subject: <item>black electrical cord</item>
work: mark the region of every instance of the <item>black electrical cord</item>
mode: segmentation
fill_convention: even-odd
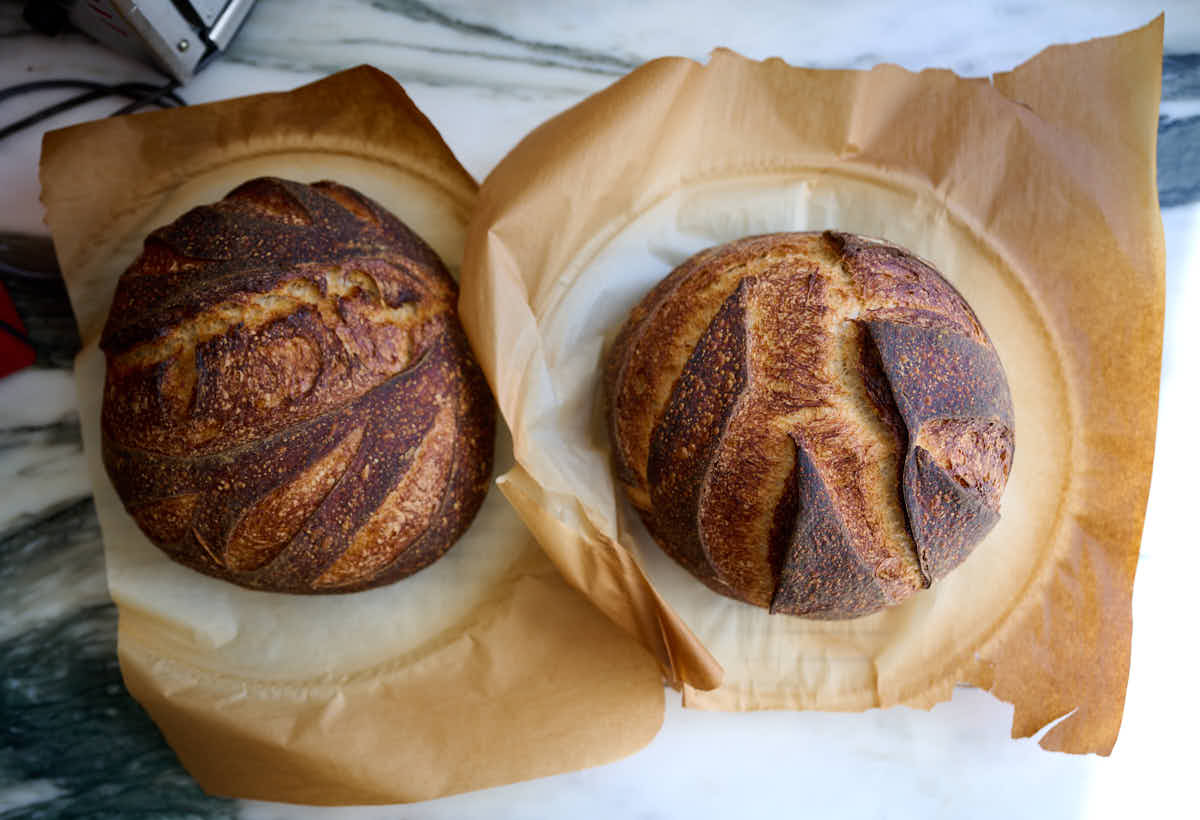
[[[163,87],[144,82],[131,82],[112,85],[89,80],[71,79],[53,79],[33,81],[11,86],[0,90],[0,102],[16,96],[39,91],[65,88],[91,90],[116,88],[134,91],[143,91]],[[172,92],[171,97],[173,102],[178,105],[183,105],[184,101]]]
[[[10,125],[0,129],[0,139],[23,130],[58,114],[100,98],[110,96],[110,92],[105,89],[95,89],[72,97],[67,100],[44,108]]]
[[[131,101],[110,116],[127,114],[150,105],[166,108],[186,105],[185,101],[175,92],[180,83],[172,79],[162,85],[139,82],[107,84],[84,80],[65,79],[35,81],[0,89],[0,102],[19,95],[47,90],[66,89],[83,90],[83,93],[46,107],[0,129],[0,140],[63,112],[95,100],[110,96],[123,97]]]
[[[63,112],[95,100],[111,96],[122,97],[130,101],[109,116],[125,115],[149,106],[167,108],[187,105],[186,101],[176,93],[180,83],[172,79],[161,85],[143,82],[131,82],[111,84],[79,79],[53,79],[27,82],[0,89],[0,103],[17,96],[44,91],[69,89],[82,92],[66,100],[54,103],[0,129],[0,140],[35,125]],[[30,279],[58,279],[58,272],[30,270],[0,261],[0,273]],[[15,328],[0,320],[0,331],[27,341]]]
[[[0,330],[12,337],[20,343],[28,347],[33,347],[32,341],[28,335],[22,332],[11,324],[0,318]]]
[[[164,99],[169,103],[179,100],[175,105],[183,105],[182,100],[173,92],[180,85],[176,82],[172,81],[160,87],[153,87],[123,107],[119,109],[110,116],[119,116],[131,113],[150,105],[157,105],[161,107],[174,107],[163,103]]]
[[[0,275],[11,275],[26,279],[45,280],[52,280],[60,278],[60,274],[56,271],[52,271],[32,270],[19,267],[0,261]]]

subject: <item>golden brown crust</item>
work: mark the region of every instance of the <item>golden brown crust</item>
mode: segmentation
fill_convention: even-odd
[[[699,253],[674,270],[635,308],[610,352],[605,371],[606,404],[617,476],[659,545],[714,590],[775,611],[829,618],[858,616],[900,601],[957,565],[994,523],[1012,459],[1012,405],[1001,365],[977,318],[959,294],[930,266],[898,247],[852,235],[826,232],[751,237]]]
[[[102,421],[104,463],[122,500],[151,540],[180,563],[247,587],[300,593],[353,591],[397,580],[436,560],[464,531],[481,504],[490,479],[494,424],[491,396],[455,314],[456,285],[434,253],[396,218],[366,197],[335,183],[302,184],[267,177],[250,181],[216,204],[195,209],[147,238],[145,251],[120,280],[101,342],[107,365]]]

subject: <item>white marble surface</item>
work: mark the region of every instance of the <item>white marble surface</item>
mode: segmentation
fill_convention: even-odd
[[[667,692],[666,725],[647,749],[609,766],[405,807],[322,809],[247,802],[200,801],[154,806],[153,816],[335,817],[360,818],[688,817],[760,816],[1090,818],[1182,815],[1195,808],[1190,779],[1200,723],[1191,693],[1200,665],[1190,652],[1194,579],[1200,572],[1200,540],[1189,518],[1191,465],[1200,460],[1200,438],[1191,421],[1200,398],[1195,361],[1200,343],[1200,196],[1195,189],[1200,115],[1200,10],[1195,2],[1059,2],[1050,10],[1012,0],[990,0],[973,9],[963,2],[759,3],[735,13],[719,2],[595,3],[544,0],[422,3],[403,0],[312,2],[261,0],[228,54],[180,92],[191,103],[290,87],[366,61],[393,74],[438,127],[470,172],[481,179],[526,131],[649,58],[671,53],[702,59],[716,45],[820,67],[865,67],[888,60],[912,69],[943,65],[968,75],[1009,68],[1050,44],[1110,34],[1144,24],[1166,6],[1166,51],[1180,60],[1163,103],[1164,127],[1179,121],[1193,138],[1161,142],[1160,163],[1171,162],[1172,205],[1162,210],[1167,242],[1167,316],[1157,457],[1134,598],[1133,655],[1124,726],[1111,758],[1044,753],[1033,740],[1009,740],[1011,708],[978,691],[964,689],[929,713],[898,709],[855,715],[804,713],[715,714],[681,710],[675,693]],[[67,372],[43,366],[0,381],[0,530],[9,534],[88,495]],[[96,535],[84,533],[65,551],[52,554],[1,576],[5,611],[0,641],[104,601]],[[81,76],[113,81],[150,78],[149,72],[74,35],[52,39],[33,34],[18,20],[19,4],[0,4],[0,87],[32,79]],[[41,777],[20,781],[20,745],[0,746],[0,816],[88,815],[95,793],[74,796],[50,766]],[[38,130],[0,141],[0,230],[44,234],[37,197]],[[118,107],[108,100],[45,123],[53,127],[105,115]],[[40,97],[0,103],[0,125],[49,101]]]

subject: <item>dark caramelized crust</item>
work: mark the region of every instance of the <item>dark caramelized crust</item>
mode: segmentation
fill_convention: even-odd
[[[779,584],[770,604],[771,611],[816,617],[838,617],[845,613],[870,612],[888,604],[886,592],[870,567],[865,564],[835,508],[830,493],[814,463],[808,456],[802,441],[797,441],[795,455],[797,467],[796,482],[800,499],[791,542],[781,574],[788,582]]]
[[[456,316],[456,285],[434,252],[389,212],[351,189],[329,182],[307,185],[267,177],[248,182],[214,205],[194,209],[147,239],[144,252],[120,280],[101,343],[107,362],[102,424],[104,462],[118,494],[143,531],[172,558],[199,571],[251,588],[299,593],[351,591],[390,583],[418,570],[440,557],[466,529],[481,504],[490,479],[494,428],[492,399]]]
[[[867,323],[910,439],[904,467],[904,499],[923,574],[931,582],[957,566],[998,520],[999,497],[1011,466],[1013,410],[1003,370],[994,350],[947,328],[932,328],[886,321]]]
[[[733,409],[744,388],[746,379],[746,355],[743,296],[749,280],[743,280],[740,286],[724,303],[695,347],[675,384],[663,413],[662,422],[656,426],[651,439],[647,470],[653,508],[659,512],[656,523],[661,531],[670,533],[670,548],[677,560],[710,582],[717,582],[709,550],[703,541],[697,511],[707,475]]]
[[[899,602],[959,564],[995,523],[1013,455],[1012,401],[999,359],[969,305],[932,267],[898,247],[851,235],[825,232],[755,236],[702,252],[673,271],[634,310],[609,355],[604,379],[616,474],[659,545],[715,591],[779,612],[825,618],[855,617]]]

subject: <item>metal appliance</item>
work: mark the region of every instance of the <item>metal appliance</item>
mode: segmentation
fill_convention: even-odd
[[[183,85],[213,58],[226,49],[256,0],[40,0],[27,0],[25,17],[41,30],[51,34],[64,23],[68,23],[110,48],[155,65]]]

